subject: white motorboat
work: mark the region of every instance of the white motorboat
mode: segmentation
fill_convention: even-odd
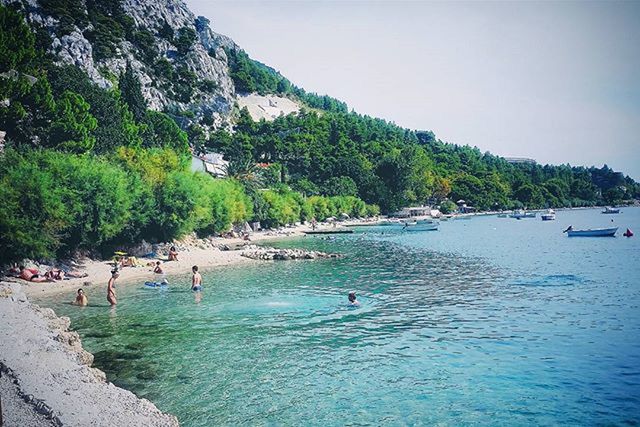
[[[620,213],[620,209],[619,208],[611,207],[605,207],[605,210],[602,211],[603,214],[618,214]]]
[[[439,225],[439,221],[429,220],[422,220],[412,221],[411,220],[402,222],[402,231],[434,231],[438,230]]]
[[[541,219],[544,221],[549,221],[554,220],[556,219],[556,215],[554,210],[553,209],[549,209],[547,212],[541,215]]]

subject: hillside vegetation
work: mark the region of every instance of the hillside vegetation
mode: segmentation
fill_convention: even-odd
[[[190,171],[191,155],[188,136],[167,114],[148,110],[138,82],[129,69],[118,78],[118,86],[110,91],[97,87],[78,67],[58,66],[19,14],[9,8],[0,6],[0,67],[4,73],[0,81],[0,99],[8,100],[0,106],[0,129],[7,131],[6,147],[0,160],[0,264],[24,258],[43,258],[68,255],[77,250],[107,254],[116,247],[131,245],[144,239],[151,242],[170,240],[194,231],[201,234],[228,231],[231,225],[256,220],[268,226],[277,226],[313,218],[322,219],[342,213],[358,216],[379,212],[376,206],[367,206],[357,197],[329,197],[307,198],[276,182],[273,189],[263,190],[262,174],[237,162],[231,163],[229,179],[215,179],[206,174]]]
[[[290,96],[308,108],[270,122],[254,122],[246,110],[238,111],[233,130],[215,129],[210,118],[195,116],[188,111],[154,111],[149,109],[136,74],[130,65],[119,75],[112,75],[113,87],[107,90],[95,84],[83,70],[74,65],[64,65],[51,55],[49,31],[35,24],[28,26],[21,12],[0,5],[0,130],[6,131],[6,146],[0,162],[0,264],[26,257],[37,258],[63,256],[78,250],[104,253],[142,241],[169,241],[192,232],[203,234],[226,231],[234,224],[257,220],[270,227],[315,218],[319,220],[342,214],[361,216],[390,212],[411,204],[440,203],[446,211],[452,208],[450,201],[462,199],[482,210],[522,207],[579,206],[614,203],[639,196],[639,184],[607,167],[595,168],[509,164],[503,159],[470,147],[441,143],[431,132],[407,130],[386,121],[350,112],[343,102],[299,89],[276,71],[248,57],[241,49],[225,48],[230,75],[237,91]],[[159,35],[170,38],[181,56],[194,42],[197,33],[186,28],[174,34],[167,26],[153,29],[134,27],[115,0],[106,3],[66,1],[40,0],[41,9],[58,19],[57,31],[71,31],[74,25],[86,27],[98,59],[114,55],[120,43],[133,40],[151,63],[160,66],[163,60],[146,41]],[[230,162],[228,180],[190,171],[191,150],[220,150]],[[188,79],[176,78],[167,90],[182,92],[187,103],[194,88],[215,87],[217,82],[201,81],[192,73]]]

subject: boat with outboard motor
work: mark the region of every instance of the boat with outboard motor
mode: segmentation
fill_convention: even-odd
[[[402,222],[402,231],[434,231],[438,230],[439,225],[439,221],[429,220],[410,220]]]
[[[606,214],[618,214],[620,213],[620,209],[619,208],[611,207],[605,207],[605,211],[604,209],[601,213]]]
[[[609,228],[584,229],[582,230],[574,230],[572,226],[570,226],[562,232],[566,232],[569,237],[613,237],[617,231],[619,227]]]

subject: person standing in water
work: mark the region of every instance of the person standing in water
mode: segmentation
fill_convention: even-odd
[[[115,282],[118,277],[119,277],[119,273],[117,269],[115,269],[111,271],[112,275],[108,282],[107,296],[107,300],[113,308],[117,303],[115,291]]]
[[[192,291],[196,292],[200,292],[202,289],[202,278],[199,272],[198,271],[198,267],[199,266],[195,265],[192,268],[193,275],[192,276]]]

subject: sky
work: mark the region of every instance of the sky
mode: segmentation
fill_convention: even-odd
[[[252,57],[278,70],[295,84],[309,91],[330,95],[345,102],[357,112],[386,119],[404,127],[431,130],[443,141],[474,146],[501,156],[528,157],[542,163],[600,166],[606,164],[640,181],[640,1],[448,2],[406,1],[251,1],[185,0],[194,13],[209,18],[213,30],[231,37]]]

